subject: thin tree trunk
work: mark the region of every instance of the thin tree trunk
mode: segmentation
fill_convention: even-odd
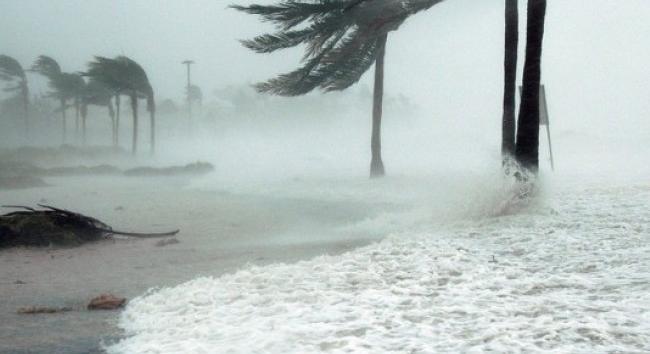
[[[74,139],[75,143],[78,143],[79,139],[79,130],[80,112],[80,108],[78,100],[75,97],[74,101],[75,111],[75,135]]]
[[[82,103],[80,110],[81,117],[82,133],[82,145],[85,146],[87,141],[86,138],[87,138],[86,133],[86,121],[87,115],[88,105],[84,103]]]
[[[515,116],[517,64],[518,58],[518,0],[505,0],[505,34],[504,67],[504,89],[503,106],[502,129],[502,159],[505,166],[508,160],[515,154],[515,140],[516,120]]]
[[[133,124],[132,147],[132,153],[135,155],[137,152],[138,127],[138,99],[136,94],[135,93],[131,95],[130,100],[132,110]]]
[[[25,124],[25,135],[28,140],[29,138],[30,132],[29,111],[29,92],[27,89],[27,83],[23,82],[24,87],[23,88],[23,92],[22,92],[24,116]]]
[[[383,102],[384,72],[385,49],[387,40],[387,33],[378,38],[379,44],[375,66],[375,76],[373,98],[372,129],[371,144],[371,155],[372,153],[370,172],[370,178],[376,178],[381,177],[385,175],[385,170],[381,155],[381,126]]]
[[[115,147],[119,147],[119,138],[120,130],[119,123],[120,125],[121,105],[121,99],[119,94],[115,96],[116,108],[115,130]]]
[[[67,139],[67,135],[66,112],[66,102],[65,100],[61,100],[62,120],[62,126],[63,140],[63,144],[65,144]]]
[[[149,98],[149,102],[150,124],[150,145],[151,143],[150,150],[151,148],[150,153],[153,155],[155,152],[155,142],[156,144],[155,137],[155,103],[153,98]]]
[[[541,79],[541,61],[546,9],[546,0],[529,0],[527,12],[527,38],[522,95],[522,101],[520,109],[516,146],[516,159],[525,168],[533,173],[537,173],[539,165],[539,95]]]
[[[112,101],[109,97],[107,106],[110,119],[111,123],[111,131],[112,135],[111,136],[111,140],[113,147],[116,147],[116,130],[115,113]]]

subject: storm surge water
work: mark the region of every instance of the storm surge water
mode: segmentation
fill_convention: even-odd
[[[576,159],[568,173],[555,176],[542,175],[540,194],[528,205],[513,205],[513,184],[502,178],[497,168],[490,172],[445,173],[416,178],[401,176],[373,182],[341,178],[320,179],[298,178],[276,183],[230,186],[239,193],[267,193],[306,199],[337,199],[383,206],[374,217],[340,227],[351,235],[376,234],[384,239],[338,256],[322,256],[298,263],[248,267],[220,277],[202,277],[172,288],[153,289],[131,301],[119,320],[125,335],[121,341],[106,346],[109,353],[385,353],[498,352],[647,352],[650,348],[650,283],[646,280],[650,270],[650,185],[628,173],[620,172],[619,179],[604,181],[597,175],[575,177],[572,171],[581,169]],[[208,179],[191,186],[200,189],[215,188]]]

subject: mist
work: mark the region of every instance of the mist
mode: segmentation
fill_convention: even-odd
[[[375,64],[354,85],[338,92],[313,91],[292,98],[257,92],[255,85],[300,67],[306,47],[299,46],[268,54],[256,54],[240,42],[279,29],[229,5],[276,4],[281,1],[70,0],[62,1],[23,0],[0,3],[0,54],[14,58],[25,68],[30,97],[29,126],[26,130],[20,103],[10,92],[0,91],[0,205],[59,207],[95,218],[119,230],[157,233],[180,230],[175,236],[158,240],[114,236],[73,247],[50,244],[0,248],[0,297],[8,299],[0,308],[0,352],[62,352],[155,353],[180,352],[292,353],[344,351],[357,352],[438,352],[534,350],[567,351],[648,350],[647,294],[647,271],[649,231],[650,117],[650,50],[647,0],[548,2],[540,71],[547,98],[551,142],[540,126],[539,169],[532,188],[504,173],[502,151],[504,1],[447,0],[413,15],[387,36],[380,145],[387,176],[369,179]],[[112,119],[105,106],[88,105],[85,144],[72,102],[67,109],[67,136],[64,142],[60,107],[46,76],[30,69],[41,54],[56,59],[64,73],[86,74],[96,57],[130,57],[144,69],[155,98],[155,152],[151,143],[150,107],[140,99],[137,150],[132,154],[133,120],[127,93],[122,96],[117,146],[113,144]],[[123,310],[88,314],[86,300],[107,292],[128,299]],[[521,85],[526,51],[526,1],[519,1],[519,58],[517,86]],[[185,60],[192,60],[191,81],[203,94],[188,107]],[[64,314],[23,316],[18,308],[72,309]],[[552,322],[521,323],[521,313],[547,313]],[[592,318],[581,305],[601,308],[605,325]],[[625,322],[636,324],[620,329],[631,340],[620,340],[609,327]],[[507,335],[497,336],[484,319],[495,317]],[[585,321],[579,325],[559,316],[562,308]],[[563,328],[568,335],[546,336],[541,345],[534,337]],[[393,329],[384,325],[390,318],[407,318]],[[462,304],[476,295],[486,305]],[[441,313],[430,311],[438,295]],[[642,305],[618,305],[633,298]],[[488,312],[512,304],[512,311]],[[435,296],[419,299],[416,290]],[[607,285],[622,290],[612,296]]]

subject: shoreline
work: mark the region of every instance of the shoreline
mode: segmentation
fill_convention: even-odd
[[[0,305],[0,352],[25,353],[47,352],[52,353],[100,353],[102,341],[110,342],[120,337],[121,331],[116,327],[121,311],[86,312],[85,306],[90,298],[106,292],[132,299],[155,287],[175,286],[200,276],[219,276],[252,265],[265,265],[273,263],[290,263],[326,254],[337,255],[375,241],[380,237],[364,236],[341,228],[342,225],[358,222],[374,215],[378,211],[367,204],[364,208],[354,203],[237,194],[186,189],[187,179],[122,179],[87,177],[49,178],[53,186],[24,190],[0,191],[3,204],[34,204],[44,199],[51,204],[93,216],[117,228],[135,231],[178,227],[182,231],[176,238],[181,242],[163,247],[156,246],[157,240],[124,239],[104,240],[90,243],[74,248],[13,248],[0,251],[0,297],[6,300]],[[19,315],[15,310],[27,306],[72,307],[74,311],[59,314]]]

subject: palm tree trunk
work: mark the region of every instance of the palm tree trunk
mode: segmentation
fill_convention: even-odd
[[[150,102],[149,102],[150,124],[150,153],[153,155],[155,152],[155,142],[156,144],[155,137],[155,104],[153,98],[149,98]]]
[[[62,118],[62,124],[63,142],[61,143],[65,144],[67,139],[67,135],[66,112],[66,100],[63,99],[59,102],[61,102]]]
[[[504,72],[504,89],[503,106],[502,129],[502,159],[505,166],[508,159],[514,155],[515,151],[515,132],[516,128],[515,115],[516,93],[516,84],[518,53],[518,0],[505,0],[505,39]]]
[[[132,147],[132,153],[135,155],[137,152],[138,125],[138,99],[137,94],[133,93],[130,97],[130,101],[132,110],[133,124]]]
[[[373,98],[372,129],[371,144],[371,155],[372,153],[370,172],[370,178],[376,178],[381,177],[385,175],[385,171],[381,155],[381,126],[383,102],[384,71],[385,48],[387,40],[387,33],[378,38],[379,44],[375,66],[375,76]]]
[[[78,100],[75,97],[74,101],[75,111],[75,139],[74,137],[75,143],[78,143],[79,139],[79,130],[80,112],[80,108]]]
[[[525,168],[533,173],[537,173],[539,165],[539,95],[541,79],[541,61],[546,9],[546,0],[529,0],[527,12],[527,38],[522,95],[522,101],[519,114],[519,120],[515,153],[518,162]]]
[[[86,147],[86,125],[87,111],[88,107],[86,103],[82,103],[80,110],[81,117],[82,131],[82,145]]]
[[[111,123],[111,140],[113,147],[116,147],[116,130],[115,113],[112,101],[111,99],[108,99],[108,102],[107,107]]]
[[[115,130],[115,147],[119,147],[119,139],[120,127],[119,127],[121,111],[121,99],[119,94],[115,96],[116,109]]]
[[[25,135],[28,140],[29,138],[30,132],[29,111],[29,92],[27,89],[27,83],[23,81],[23,90],[22,94],[24,115],[25,127]]]

